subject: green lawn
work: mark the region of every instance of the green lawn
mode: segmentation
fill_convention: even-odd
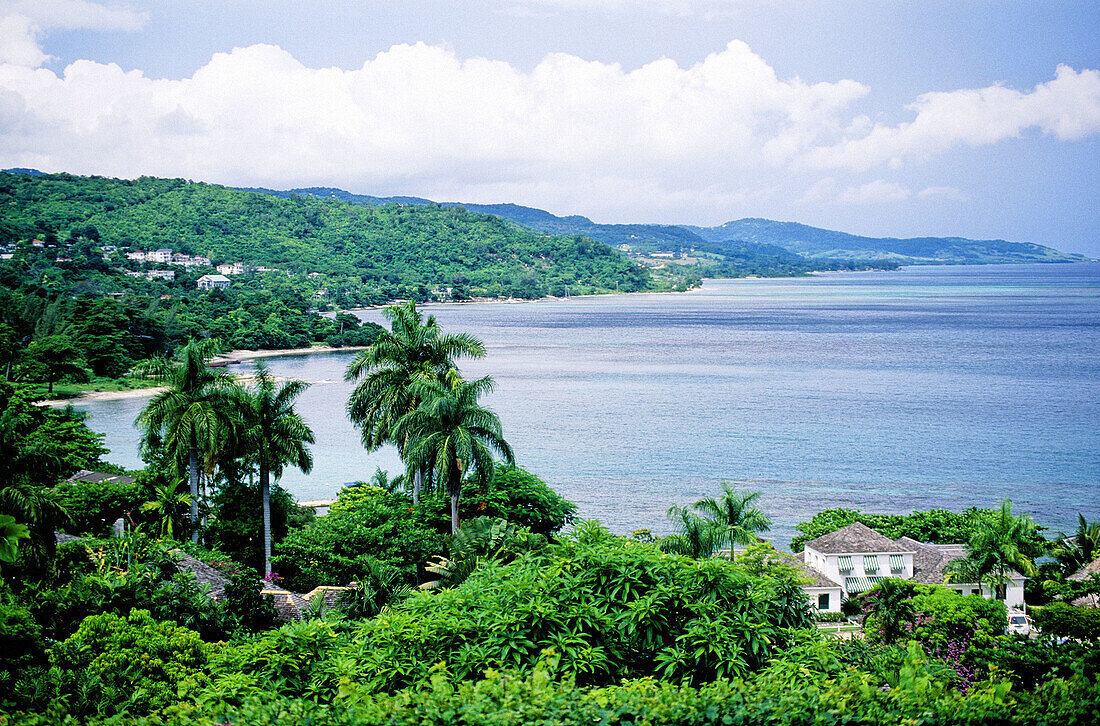
[[[54,384],[52,395],[48,390],[48,384],[32,384],[28,389],[35,395],[45,398],[60,399],[72,398],[91,392],[118,391],[133,390],[156,387],[159,383],[153,379],[125,377],[117,379],[94,377],[89,381],[80,383],[62,381]]]

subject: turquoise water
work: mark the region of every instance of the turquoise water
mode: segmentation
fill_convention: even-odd
[[[493,375],[498,387],[485,402],[499,413],[519,461],[579,505],[582,516],[598,518],[618,533],[642,527],[664,533],[667,507],[715,494],[722,479],[762,492],[777,542],[789,541],[796,523],[827,507],[845,506],[880,512],[993,505],[1005,496],[1052,528],[1072,529],[1078,510],[1092,520],[1100,517],[1100,264],[960,267],[919,267],[884,273],[837,273],[802,279],[708,281],[701,290],[680,294],[613,296],[527,303],[431,306],[445,331],[469,331],[486,341],[488,358],[462,364],[466,376]],[[377,465],[396,473],[401,467],[392,449],[366,455],[342,410],[350,388],[341,377],[351,353],[268,359],[274,373],[314,382],[299,407],[317,433],[313,474],[286,473],[282,484],[301,499],[330,498],[344,482],[367,478]],[[106,433],[114,462],[137,465],[135,419],[143,400],[89,403],[90,426]],[[377,310],[360,315],[382,323]]]

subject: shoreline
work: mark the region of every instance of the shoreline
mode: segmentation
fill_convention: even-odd
[[[166,391],[166,387],[157,386],[153,387],[115,391],[90,391],[70,398],[38,400],[35,405],[54,407],[61,407],[91,402],[125,400],[151,397]],[[303,348],[264,350],[233,350],[210,359],[215,362],[235,360],[244,361],[282,356],[321,354],[363,350],[367,346],[349,346],[338,348],[322,345]],[[246,383],[251,380],[252,376],[234,376],[239,382]]]
[[[700,291],[703,284],[685,290],[594,293],[564,297],[549,296],[531,300],[518,298],[478,299],[465,301],[429,302],[418,303],[417,307],[456,306],[501,304],[507,305],[559,301],[566,301],[573,298],[589,298],[619,296],[689,294]],[[257,350],[231,350],[213,357],[211,362],[247,361],[275,357],[363,351],[368,346],[346,346],[338,348],[320,344],[304,348]],[[37,405],[55,407],[101,401],[127,400],[136,398],[151,397],[165,391],[165,386],[117,391],[93,391],[69,398],[37,401]],[[356,313],[380,310],[398,303],[391,302],[384,305],[350,308],[340,312]],[[709,279],[739,279],[743,280],[784,279],[753,276],[738,278],[703,278],[704,283]],[[832,272],[845,271],[813,271],[805,276],[818,276]]]

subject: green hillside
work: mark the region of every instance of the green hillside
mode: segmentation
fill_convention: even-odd
[[[510,296],[536,298],[551,294],[632,291],[668,289],[689,284],[687,277],[674,278],[671,270],[660,277],[606,246],[575,236],[546,236],[495,217],[431,204],[364,205],[306,196],[280,197],[179,180],[142,177],[134,181],[65,175],[0,174],[0,243],[49,235],[62,239],[91,226],[99,244],[148,250],[166,247],[178,252],[207,256],[214,262],[239,262],[301,274],[316,273],[326,277],[328,284],[348,291],[351,303],[379,303],[400,297],[430,298],[447,288],[459,288],[461,296]]]
[[[441,205],[497,216],[532,229],[552,234],[583,235],[612,246],[627,245],[636,253],[701,251],[724,265],[724,269],[707,270],[707,276],[734,276],[746,274],[775,274],[777,260],[783,260],[781,275],[816,269],[837,269],[870,265],[887,267],[899,264],[962,264],[1085,261],[1082,255],[1064,253],[1042,245],[1001,240],[974,240],[957,237],[883,238],[866,237],[794,223],[755,218],[741,219],[712,227],[648,224],[600,224],[580,215],[558,216],[540,209],[513,204],[477,204],[446,202]],[[266,189],[255,190],[279,196],[303,195],[366,204],[435,204],[420,197],[377,197],[353,194],[341,189],[323,187],[281,191]]]

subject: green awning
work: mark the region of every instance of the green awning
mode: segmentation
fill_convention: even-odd
[[[853,569],[852,557],[849,555],[843,555],[838,558],[838,567],[841,572],[851,572]]]
[[[890,568],[892,572],[902,572],[904,569],[904,560],[903,555],[897,554],[890,554]]]
[[[864,569],[865,573],[876,573],[879,569],[879,559],[877,555],[864,555]]]
[[[879,576],[869,576],[867,577],[847,577],[845,583],[845,588],[849,595],[861,593],[867,591],[886,578]]]

